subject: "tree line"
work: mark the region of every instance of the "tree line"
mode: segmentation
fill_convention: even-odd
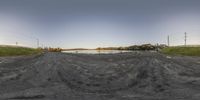
[[[144,44],[140,45],[134,45],[126,47],[107,47],[101,48],[103,47],[96,48],[96,50],[157,50],[167,47],[167,45],[163,44],[151,45],[153,44]]]

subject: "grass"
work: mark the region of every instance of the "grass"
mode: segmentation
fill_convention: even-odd
[[[42,51],[38,49],[31,48],[21,47],[7,46],[0,46],[0,56],[14,56],[27,55],[40,54]]]
[[[176,55],[191,56],[200,56],[200,47],[168,47],[161,50],[161,52],[165,54],[172,55]]]

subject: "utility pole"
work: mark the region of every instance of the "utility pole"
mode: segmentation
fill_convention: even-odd
[[[16,42],[16,46],[18,46],[18,42]]]
[[[167,41],[169,47],[170,45],[170,38],[168,34]]]
[[[44,46],[41,42],[40,45],[41,43],[41,48],[44,49]]]
[[[185,31],[184,35],[185,33],[185,40],[184,38],[185,44],[186,47],[187,43],[187,33]]]
[[[39,48],[39,39],[37,39],[37,48]]]

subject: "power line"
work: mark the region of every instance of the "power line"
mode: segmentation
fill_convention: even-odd
[[[20,32],[8,30],[5,31],[10,34],[5,34],[7,35],[3,37],[12,38],[13,38],[17,41],[17,43],[15,42],[16,45],[20,44],[18,42],[22,41],[21,42],[23,41],[22,40],[26,42],[23,42],[24,43],[28,43],[26,41],[29,41],[35,44],[36,43],[32,41],[32,40],[36,40],[37,42],[36,46],[37,45],[38,48],[40,44],[40,43],[39,39],[36,37],[32,35],[34,34],[28,34],[24,32]],[[13,34],[15,34],[14,38],[13,36]]]

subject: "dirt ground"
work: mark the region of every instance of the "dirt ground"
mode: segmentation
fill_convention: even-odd
[[[95,55],[89,54],[76,54],[54,53],[48,53],[38,56],[5,57],[0,57],[0,100],[200,100],[200,57],[183,57],[179,56],[175,57],[171,57],[153,52],[131,52],[133,53],[111,54],[100,54]]]

